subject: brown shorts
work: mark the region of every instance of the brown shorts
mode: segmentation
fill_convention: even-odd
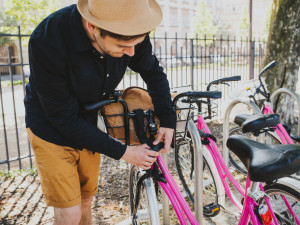
[[[97,192],[100,162],[100,153],[94,153],[85,149],[81,151],[68,147],[56,145],[43,140],[33,134],[29,128],[27,128],[27,132],[30,144],[33,149],[35,156],[37,167],[41,182],[42,189],[47,205],[59,208],[65,208],[75,206],[81,202],[81,197],[88,196],[94,196]]]

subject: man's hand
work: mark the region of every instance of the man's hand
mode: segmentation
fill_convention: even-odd
[[[159,153],[148,149],[150,149],[150,147],[146,144],[142,144],[144,145],[132,146],[127,146],[126,150],[122,158],[123,159],[129,163],[130,163],[139,167],[142,169],[146,170],[150,169],[152,164],[156,161],[156,157],[160,154]]]
[[[155,145],[157,145],[163,138],[164,142],[164,148],[160,150],[160,153],[166,153],[168,152],[172,141],[174,130],[175,129],[169,128],[160,127],[158,131],[158,135],[156,139],[153,143]]]

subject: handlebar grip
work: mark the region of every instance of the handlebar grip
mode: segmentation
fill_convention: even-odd
[[[222,97],[222,92],[218,91],[207,91],[205,92],[191,92],[186,94],[186,96],[194,97],[203,98],[208,98],[217,99]]]
[[[230,77],[227,77],[212,81],[210,84],[220,84],[224,82],[235,81],[239,81],[241,80],[241,76],[234,76]]]
[[[263,70],[259,73],[258,77],[259,77],[268,70],[276,66],[276,64],[277,64],[275,60],[273,61],[272,61],[262,69]]]
[[[230,77],[226,77],[219,80],[223,82],[224,81],[228,82],[229,81],[240,81],[241,80],[241,76],[234,76]]]
[[[114,103],[117,101],[114,99],[108,99],[106,100],[102,100],[98,102],[87,105],[84,106],[85,110],[90,111],[101,108],[102,107],[106,105],[108,105],[112,103]]]

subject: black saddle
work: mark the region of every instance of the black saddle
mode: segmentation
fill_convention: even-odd
[[[237,155],[247,169],[250,180],[257,182],[271,182],[277,179],[288,176],[300,170],[300,145],[289,144],[283,145],[272,145],[260,143],[246,138],[243,136],[237,135],[233,135],[228,139],[227,143],[227,147]]]
[[[261,130],[264,128],[271,127],[275,127],[276,125],[280,123],[280,118],[278,114],[273,114],[255,115],[239,114],[235,116],[234,121],[237,124],[242,128],[242,132],[245,133],[249,132],[253,132]]]

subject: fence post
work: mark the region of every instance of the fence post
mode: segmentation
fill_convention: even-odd
[[[190,61],[190,73],[191,85],[191,89],[194,90],[194,75],[193,77],[194,73],[193,68],[194,68],[194,64],[193,60],[194,56],[194,52],[193,39],[190,39],[190,56],[191,54]]]
[[[18,28],[18,32],[19,48],[19,53],[20,61],[19,61],[21,65],[21,75],[23,91],[23,95],[25,96],[25,76],[23,68],[24,64],[23,57],[22,42],[21,37],[22,37],[21,33],[21,29],[19,25]],[[27,140],[28,149],[29,155],[30,166],[31,168],[33,164],[32,163],[32,158],[31,147],[29,141]]]
[[[19,139],[18,128],[17,117],[16,108],[14,92],[13,76],[13,72],[12,67],[13,67],[12,62],[11,52],[11,48],[9,45],[8,50],[9,68],[9,74],[11,86],[11,90],[13,103],[13,109],[14,117],[15,127],[16,135],[17,149],[19,165],[19,169],[22,169],[21,159],[20,146]]]
[[[252,79],[254,79],[254,68],[255,52],[255,41],[253,41],[250,39],[249,43],[250,47],[250,51],[249,58],[250,58],[249,63],[249,77],[250,81]]]
[[[23,68],[24,64],[23,59],[22,46],[21,42],[22,44],[21,37],[21,30],[19,25],[18,27],[18,32],[19,48],[19,53],[20,61],[19,61],[21,65],[21,77],[22,81],[23,91],[24,97],[25,95],[25,78]]]
[[[7,163],[7,170],[10,170],[10,166],[9,153],[8,144],[6,128],[5,117],[4,105],[3,100],[2,86],[1,73],[0,75],[0,97],[2,116],[3,129],[4,139],[6,154],[6,161],[5,159],[2,163],[1,161],[0,164],[5,163]]]

